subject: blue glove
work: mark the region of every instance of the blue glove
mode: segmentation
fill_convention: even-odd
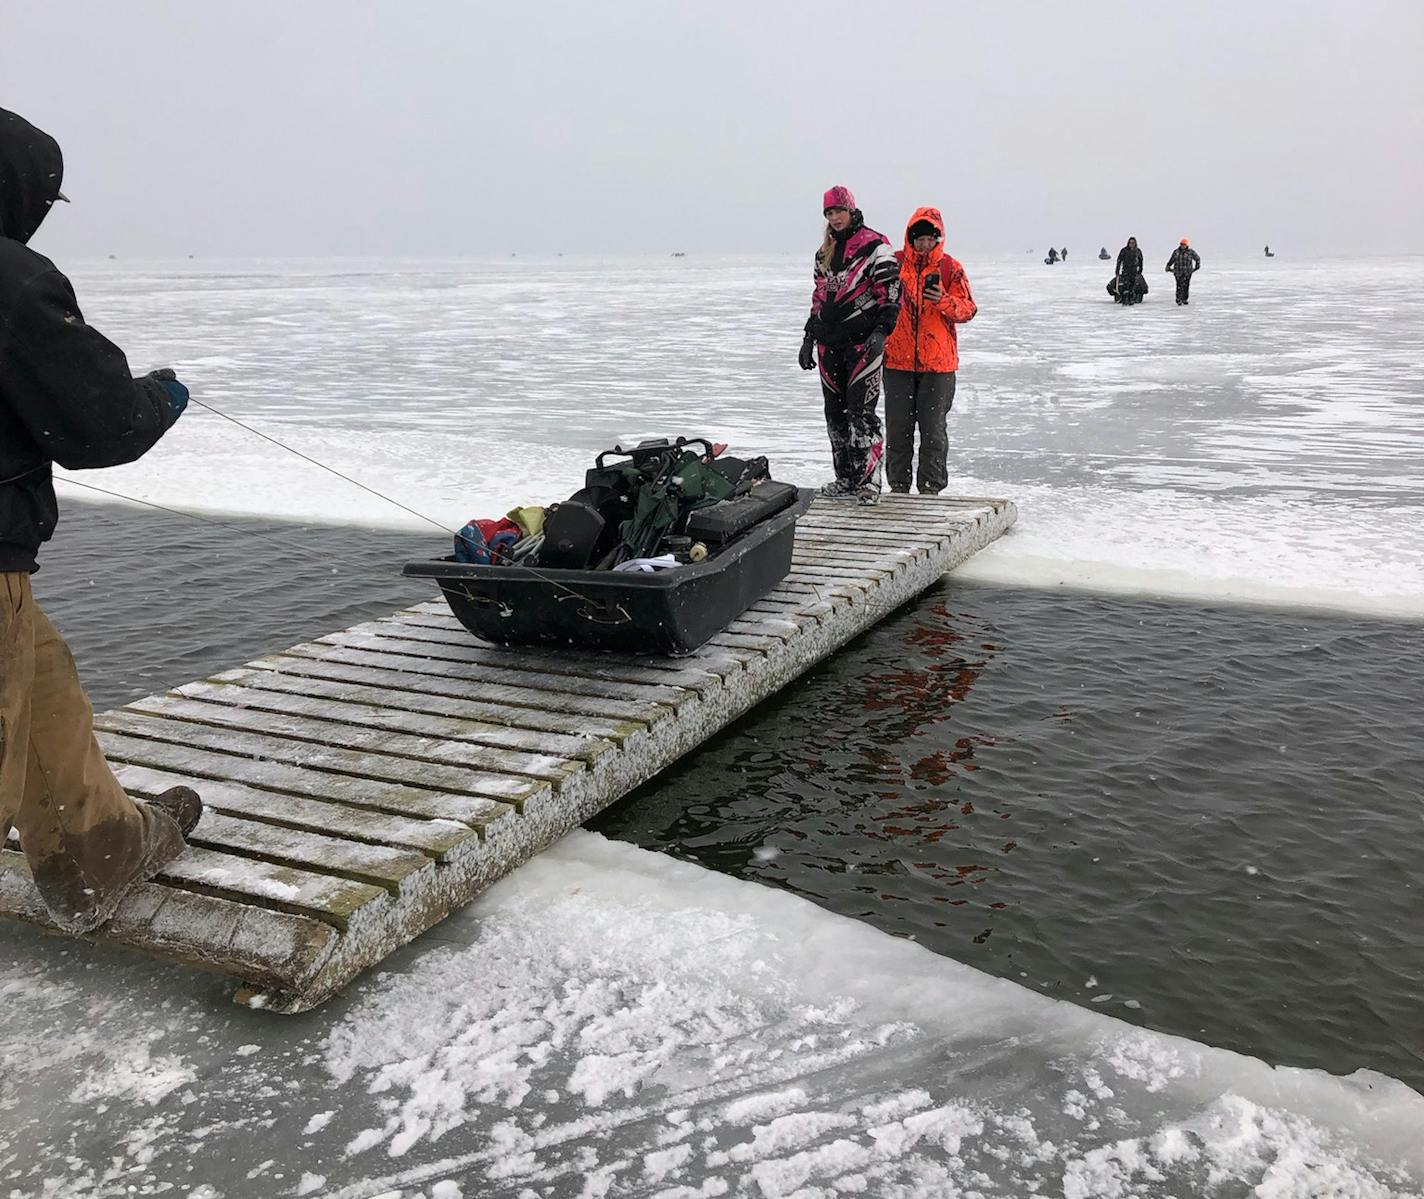
[[[150,377],[159,382],[167,394],[172,408],[172,418],[174,422],[182,415],[188,405],[190,393],[186,386],[177,380],[176,374],[170,369],[164,368],[150,373]]]

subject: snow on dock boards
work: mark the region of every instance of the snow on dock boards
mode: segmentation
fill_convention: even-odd
[[[686,753],[998,537],[1016,518],[1005,500],[888,496],[875,508],[819,499],[798,524],[792,568],[781,584],[692,656],[670,659],[487,645],[470,636],[439,597],[95,717],[96,731],[122,784],[137,797],[150,797],[181,781],[198,787],[207,807],[186,853],[128,899],[97,938],[230,976],[242,1002],[292,1013],[315,1006],[531,856]],[[14,840],[0,848],[0,915],[50,927]]]

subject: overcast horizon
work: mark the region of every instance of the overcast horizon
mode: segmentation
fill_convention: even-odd
[[[1085,257],[1132,234],[1163,252],[1183,235],[1209,255],[1258,254],[1264,242],[1291,256],[1424,252],[1418,209],[1424,189],[1424,7],[1380,0],[1347,11],[1325,4],[1195,5],[1188,14],[1112,1],[1075,6],[801,3],[764,10],[745,3],[503,6],[311,2],[290,8],[265,0],[229,9],[158,2],[49,4],[11,0],[0,14],[0,102],[52,133],[65,150],[67,205],[54,212],[34,246],[53,257],[464,256],[807,252],[819,241],[821,191],[834,182],[853,188],[869,223],[899,242],[910,210],[926,202],[944,209],[951,252],[1007,255],[1065,245]]]

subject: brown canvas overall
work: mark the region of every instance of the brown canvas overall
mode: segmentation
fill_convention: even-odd
[[[184,850],[184,841],[177,824],[167,813],[129,798],[113,775],[93,734],[92,710],[67,646],[33,599],[28,573],[0,573],[0,835],[15,827],[29,863],[35,885],[56,923],[67,932],[84,933],[107,921],[131,886],[148,878]]]

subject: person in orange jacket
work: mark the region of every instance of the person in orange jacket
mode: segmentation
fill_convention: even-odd
[[[908,493],[911,487],[915,429],[919,429],[918,487],[921,494],[937,494],[947,486],[947,417],[955,393],[958,358],[956,325],[973,319],[978,310],[962,265],[943,251],[944,221],[938,208],[920,207],[907,224],[904,249],[894,255],[900,264],[901,304],[898,321],[885,347],[886,471],[891,492]]]

